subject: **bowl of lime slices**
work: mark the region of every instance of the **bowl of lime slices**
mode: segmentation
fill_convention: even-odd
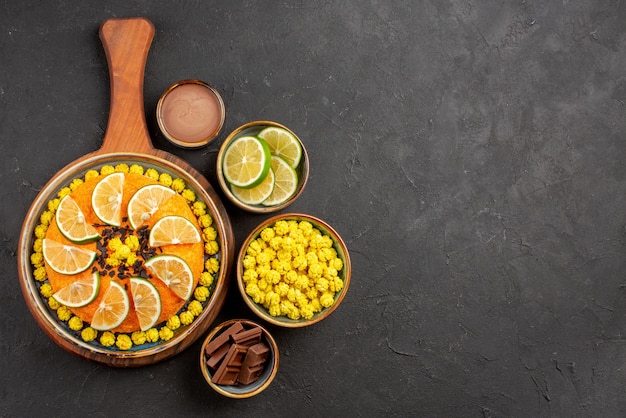
[[[309,158],[303,143],[295,133],[285,126],[276,122],[260,120],[246,123],[230,133],[222,144],[218,153],[216,166],[218,182],[227,198],[237,206],[250,212],[261,213],[275,212],[288,206],[300,196],[307,182],[309,173]]]

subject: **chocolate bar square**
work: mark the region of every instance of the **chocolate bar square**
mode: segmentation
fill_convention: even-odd
[[[240,322],[236,322],[214,339],[206,346],[205,351],[206,355],[209,356],[213,355],[221,346],[229,342],[230,336],[234,334],[238,333],[244,330],[243,326]]]

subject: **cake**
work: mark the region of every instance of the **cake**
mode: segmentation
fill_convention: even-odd
[[[40,292],[63,323],[85,341],[95,341],[106,346],[116,344],[119,349],[127,349],[144,343],[170,339],[178,328],[192,322],[201,312],[210,295],[212,282],[219,268],[219,246],[211,215],[205,203],[198,200],[194,191],[188,188],[184,181],[142,166],[121,164],[117,166],[104,166],[99,171],[91,170],[82,178],[75,179],[51,200],[36,229],[32,260],[35,278],[39,283]],[[69,235],[60,217],[64,199],[72,200],[78,211],[76,217],[94,232],[81,240]],[[120,297],[128,305],[121,318],[102,323],[101,315],[107,313],[104,300],[110,288],[110,298],[116,289],[123,289],[128,298]],[[151,309],[152,319],[140,318],[141,296],[134,295],[134,283],[142,283],[155,294],[158,310]],[[76,305],[64,306],[58,299],[93,279],[96,284],[91,297]],[[173,274],[156,268],[157,259],[177,261],[189,279],[181,290],[180,279],[173,285]],[[62,268],[71,262],[73,253],[93,254],[93,260],[68,273]],[[157,231],[172,232],[172,225],[182,225],[188,228],[186,241],[179,242],[178,238],[159,238]],[[164,196],[159,201],[147,199],[152,209],[137,211],[138,200],[145,200],[146,190],[156,190]],[[97,201],[103,190],[116,181],[121,189],[119,201],[112,198]],[[119,212],[110,219],[103,207],[110,203],[119,206]],[[61,248],[61,256],[48,248]]]

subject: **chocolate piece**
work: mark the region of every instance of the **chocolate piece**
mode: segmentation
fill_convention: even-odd
[[[248,348],[242,367],[253,367],[264,363],[267,359],[269,355],[270,349],[266,344],[261,342],[254,345]]]
[[[213,355],[222,345],[226,344],[229,340],[231,335],[238,333],[244,330],[243,325],[239,322],[235,322],[235,323],[213,340],[206,346],[205,351],[206,355],[209,356]]]
[[[257,366],[260,364],[264,364],[270,354],[270,350],[268,346],[263,343],[258,343],[249,348],[247,352],[246,351],[246,356],[243,362],[242,367],[248,367],[248,368]]]
[[[214,352],[209,358],[206,363],[207,365],[210,369],[215,370],[217,367],[219,363],[226,355],[229,350],[230,346],[229,344],[224,344]]]
[[[244,357],[247,351],[247,347],[233,343],[230,347],[225,357],[212,378],[212,381],[217,384],[224,385],[231,385],[235,383],[243,362]]]
[[[211,379],[213,383],[220,385],[232,385],[236,383],[238,376],[240,372],[240,369],[236,367],[227,367],[226,363],[222,363]]]
[[[242,384],[250,384],[258,379],[265,366],[265,363],[268,359],[270,350],[268,346],[262,342],[251,346],[248,349],[239,374],[237,381]]]
[[[236,367],[241,368],[245,356],[247,352],[247,347],[237,344],[232,344],[228,352],[223,361],[230,367]]]
[[[264,363],[254,367],[248,368],[242,368],[238,375],[237,380],[238,383],[246,385],[254,382],[259,379],[260,376],[265,367]]]
[[[234,343],[247,346],[250,346],[260,342],[261,338],[262,331],[260,327],[255,327],[248,330],[242,331],[238,333],[230,335]]]

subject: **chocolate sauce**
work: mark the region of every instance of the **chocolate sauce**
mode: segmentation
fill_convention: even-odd
[[[165,135],[181,143],[187,143],[191,145],[208,141],[217,134],[221,127],[223,120],[223,109],[220,98],[207,86],[195,83],[183,83],[176,86],[167,93],[162,100],[159,116]]]

